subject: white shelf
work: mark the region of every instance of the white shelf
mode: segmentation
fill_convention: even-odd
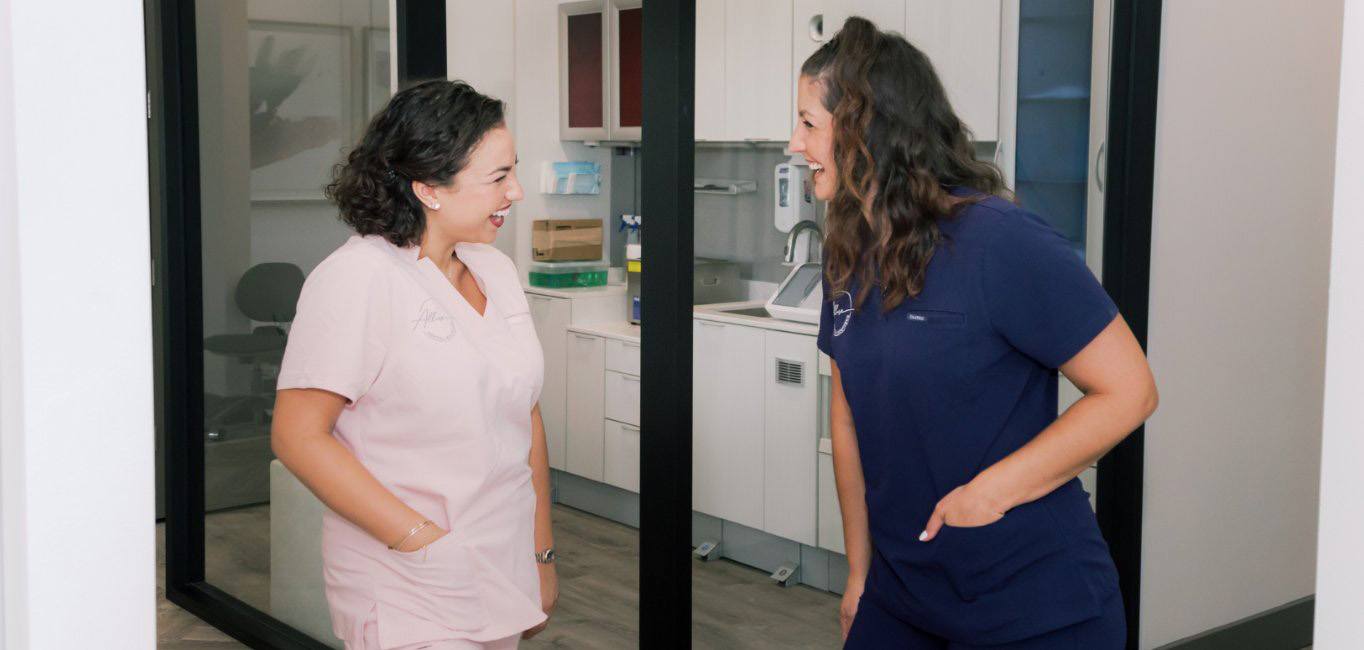
[[[694,193],[701,194],[734,195],[755,192],[757,186],[755,181],[732,179],[694,178]]]

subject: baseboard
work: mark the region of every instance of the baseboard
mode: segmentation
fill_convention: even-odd
[[[1308,596],[1303,598],[1209,631],[1162,646],[1157,650],[1299,650],[1313,644],[1314,596]]]

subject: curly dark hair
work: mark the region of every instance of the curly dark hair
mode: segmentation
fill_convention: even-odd
[[[922,291],[926,269],[942,237],[937,220],[952,216],[962,205],[984,197],[955,197],[947,188],[957,186],[1012,199],[996,166],[975,158],[969,130],[952,109],[942,85],[927,56],[897,34],[879,31],[871,22],[856,16],[847,19],[839,33],[805,60],[800,72],[821,82],[823,105],[833,115],[833,151],[838,173],[838,184],[826,212],[825,273],[831,288],[826,297],[847,289],[856,274],[859,286],[855,304],[860,306],[874,285],[878,269],[884,310],[889,311]]]
[[[425,228],[424,209],[410,187],[413,180],[444,187],[466,166],[468,157],[487,132],[505,124],[503,102],[479,93],[463,81],[431,80],[397,92],[368,125],[361,140],[333,170],[333,180],[326,188],[326,195],[338,206],[340,219],[361,235],[379,234],[398,247],[418,244]]]

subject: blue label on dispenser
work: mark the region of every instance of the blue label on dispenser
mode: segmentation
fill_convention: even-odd
[[[632,299],[632,319],[636,321],[640,321],[640,298],[637,296]]]

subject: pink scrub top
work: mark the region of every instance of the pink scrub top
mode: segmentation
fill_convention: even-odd
[[[544,621],[534,554],[535,497],[528,460],[531,442],[531,414],[543,384],[543,357],[516,268],[508,257],[490,245],[461,243],[455,253],[475,276],[488,301],[481,316],[416,247],[400,248],[377,236],[354,236],[313,270],[303,287],[277,384],[278,389],[318,387],[349,399],[337,420],[333,433],[387,490],[450,533],[420,551],[399,554],[385,546],[397,540],[379,540],[328,509],[323,515],[322,548],[326,592],[335,634],[350,645],[363,645],[365,622],[373,615],[382,649],[450,638],[486,642],[513,636]]]

